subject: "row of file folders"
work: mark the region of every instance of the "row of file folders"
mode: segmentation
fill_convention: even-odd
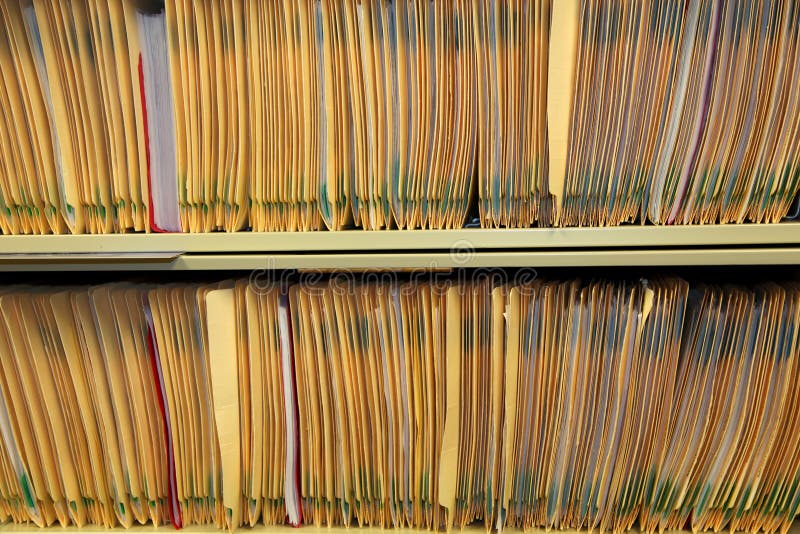
[[[284,286],[240,280],[204,285],[143,286],[126,283],[65,289],[5,288],[0,294],[0,517],[18,522],[131,526],[136,523],[213,524],[226,529],[255,524],[408,526],[443,530],[481,522],[489,530],[516,527],[586,528],[617,532],[639,525],[644,533],[685,528],[700,531],[786,532],[800,507],[800,285],[767,283],[748,287],[690,285],[681,279],[511,282],[496,278],[362,281],[334,275],[330,280]]]
[[[3,234],[163,231],[175,232],[382,229],[620,225],[624,223],[685,224],[778,222],[795,214],[800,182],[800,6],[796,0],[611,0],[293,0],[278,2],[148,0],[8,0],[0,5],[0,226]]]

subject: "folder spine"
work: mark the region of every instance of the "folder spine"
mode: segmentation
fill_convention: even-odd
[[[156,392],[160,411],[162,418],[165,438],[166,454],[168,462],[168,489],[169,515],[171,522],[176,529],[181,529],[183,525],[181,508],[177,497],[175,456],[170,429],[170,420],[165,397],[165,387],[155,340],[153,319],[148,305],[145,309],[147,321],[147,340]]]

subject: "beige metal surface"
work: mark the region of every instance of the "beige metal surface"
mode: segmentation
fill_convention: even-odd
[[[452,253],[384,253],[274,254],[186,254],[171,260],[149,260],[122,255],[115,259],[107,257],[85,258],[74,256],[58,260],[37,260],[29,255],[18,261],[0,261],[0,271],[97,271],[212,270],[319,269],[323,270],[412,269],[430,270],[459,267],[585,267],[624,266],[757,265],[800,265],[800,247],[777,247],[773,248],[737,249],[729,248],[605,250],[595,251],[580,250],[564,251],[516,251],[500,252],[460,251]]]
[[[455,248],[494,249],[529,249],[712,246],[788,245],[800,243],[800,222],[773,225],[725,225],[660,227],[652,226],[627,226],[606,228],[506,229],[484,229],[393,231],[287,232],[265,233],[159,234],[0,236],[0,254],[31,253],[69,253],[176,252],[210,253],[291,252],[445,250]]]

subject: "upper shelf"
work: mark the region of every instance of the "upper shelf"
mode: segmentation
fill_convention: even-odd
[[[775,225],[726,225],[661,227],[651,226],[632,226],[601,228],[422,230],[416,231],[367,231],[359,230],[336,232],[164,234],[0,236],[0,271],[51,270],[241,270],[274,268],[323,269],[387,269],[477,267],[520,267],[678,265],[800,265],[800,222]]]
[[[188,253],[323,252],[346,251],[405,251],[467,249],[483,250],[516,249],[539,250],[543,249],[588,248],[596,249],[642,247],[769,246],[800,244],[800,223],[690,226],[630,226],[595,228],[468,229],[457,230],[371,231],[359,230],[332,232],[309,232],[173,234],[143,234],[0,236],[0,254],[123,253],[175,252]]]

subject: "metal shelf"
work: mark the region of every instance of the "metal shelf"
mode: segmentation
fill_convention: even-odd
[[[506,229],[472,229],[441,231],[361,231],[290,233],[249,233],[4,236],[0,236],[0,271],[201,270],[307,269],[430,269],[464,267],[676,266],[683,265],[800,265],[800,222],[775,225],[730,225],[665,227],[633,226],[606,228]]]
[[[22,253],[175,252],[209,253],[230,252],[274,252],[368,250],[428,250],[472,247],[478,249],[612,248],[623,247],[753,245],[777,245],[800,244],[800,223],[783,223],[771,225],[759,224],[691,226],[630,226],[595,228],[470,229],[454,230],[414,230],[311,232],[171,234],[57,235],[19,236],[0,236],[0,254]]]
[[[768,265],[800,265],[800,246],[775,248],[669,249],[539,251],[524,251],[449,253],[367,253],[255,254],[185,254],[169,258],[119,255],[87,256],[66,256],[59,258],[52,255],[40,260],[30,254],[19,260],[3,258],[0,262],[0,271],[146,271],[299,269],[332,271],[384,269],[405,270],[434,270],[456,268],[496,267],[501,268],[528,267],[538,268],[553,267],[680,266]]]

